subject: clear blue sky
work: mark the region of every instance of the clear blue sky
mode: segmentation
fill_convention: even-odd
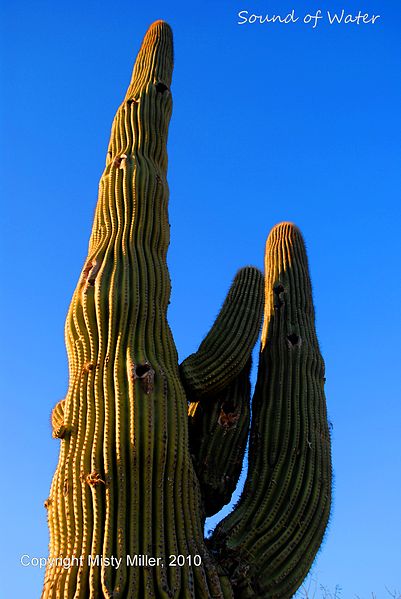
[[[1,437],[2,597],[31,599],[41,595],[42,572],[19,566],[20,555],[47,556],[48,534],[44,504],[58,457],[58,442],[51,438],[49,419],[52,407],[67,391],[67,363],[63,335],[65,314],[84,260],[112,118],[126,90],[135,56],[149,23],[162,17],[172,25],[175,37],[174,108],[169,137],[169,164],[171,243],[168,257],[173,287],[169,317],[181,359],[196,349],[215,317],[237,268],[248,263],[263,267],[264,242],[271,227],[281,220],[293,220],[303,231],[308,248],[321,346],[326,362],[328,407],[333,429],[334,499],[331,521],[324,545],[313,567],[318,581],[332,589],[338,582],[343,588],[343,597],[388,597],[383,585],[401,589],[401,516],[400,261],[401,5],[395,0],[281,2],[272,0],[168,2],[40,1],[1,2],[1,174],[2,178],[1,287],[1,380],[2,418]],[[293,8],[299,18],[318,9],[382,15],[375,25],[329,25],[326,18],[315,29],[303,23],[238,26],[238,11],[287,15]]]

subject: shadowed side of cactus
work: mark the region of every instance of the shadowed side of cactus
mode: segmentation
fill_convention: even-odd
[[[331,467],[330,442],[324,392],[324,364],[320,353],[314,325],[314,312],[305,246],[299,230],[291,223],[283,223],[273,228],[266,245],[266,258],[265,315],[257,382],[252,404],[252,422],[247,477],[244,490],[238,506],[215,530],[211,543],[228,572],[237,598],[288,599],[293,595],[308,572],[322,541],[330,511],[331,487]]]
[[[229,503],[237,485],[242,469],[249,429],[250,417],[250,395],[251,389],[250,380],[251,358],[248,363],[227,389],[215,398],[191,403],[189,409],[189,434],[191,454],[200,484],[205,517],[209,517],[215,514],[225,505]]]
[[[205,516],[212,516],[230,501],[241,473],[249,429],[251,353],[260,331],[263,309],[263,274],[255,267],[245,267],[238,272],[217,318],[210,331],[195,353],[190,355],[180,366],[180,373],[190,401],[189,410],[189,436],[192,459],[200,482]]]

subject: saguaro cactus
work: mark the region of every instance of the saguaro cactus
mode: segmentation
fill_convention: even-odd
[[[275,228],[268,240],[266,257],[265,316],[257,386],[253,400],[248,476],[240,504],[206,541],[203,532],[204,518],[229,501],[241,469],[249,425],[250,357],[260,328],[263,305],[263,276],[252,266],[239,271],[216,322],[196,353],[179,365],[176,350],[166,317],[171,285],[165,260],[169,241],[166,139],[172,104],[170,89],[173,61],[172,32],[167,24],[159,20],[148,29],[135,63],[131,84],[114,120],[87,257],[66,319],[66,341],[69,363],[68,395],[55,406],[52,415],[53,436],[61,441],[59,461],[46,503],[50,533],[50,551],[42,598],[235,598],[290,598],[311,566],[325,529],[330,507],[330,453],[323,388],[323,367],[314,330],[314,318],[306,256],[300,232],[287,223]]]

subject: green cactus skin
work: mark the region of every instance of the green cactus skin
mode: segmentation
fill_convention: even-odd
[[[258,338],[263,310],[263,276],[258,269],[251,267],[245,267],[238,272],[231,287],[219,314],[212,328],[195,353],[190,355],[180,366],[180,372],[187,394],[195,400],[205,397],[213,396],[222,391],[234,380],[243,369]]]
[[[251,361],[249,357],[256,342],[261,325],[263,310],[264,277],[257,268],[248,266],[239,270],[232,284],[218,316],[210,331],[196,352],[188,357],[180,366],[180,374],[190,402],[188,411],[190,447],[196,473],[200,482],[205,516],[216,514],[230,500],[240,476],[249,427],[250,384],[249,380]]]
[[[191,453],[196,473],[200,482],[205,516],[209,517],[215,514],[226,504],[230,502],[232,494],[236,488],[241,472],[248,437],[250,418],[250,399],[251,387],[249,379],[252,361],[250,357],[244,369],[234,380],[225,391],[213,399],[209,398],[193,402],[189,405],[189,434]]]
[[[65,331],[70,373],[69,386],[64,408],[65,427],[71,432],[61,440],[60,456],[47,504],[50,535],[50,558],[81,556],[83,565],[47,567],[42,598],[105,598],[232,597],[231,588],[225,576],[220,575],[204,544],[199,484],[194,471],[189,451],[186,396],[179,377],[177,352],[165,317],[171,288],[165,257],[169,241],[166,141],[172,105],[170,86],[173,62],[172,34],[169,25],[157,21],[148,30],[136,61],[130,86],[113,122],[106,167],[101,180],[88,256],[70,306]],[[126,554],[161,558],[164,567],[128,566]],[[88,565],[88,556],[122,559],[119,567]],[[169,555],[183,555],[186,561],[183,566],[169,567]],[[201,556],[202,564],[194,566],[195,555]]]
[[[266,259],[265,315],[257,383],[252,404],[252,425],[250,441],[248,474],[243,494],[237,507],[215,530],[211,543],[228,572],[237,598],[289,599],[300,585],[309,570],[321,543],[329,517],[331,493],[331,467],[330,442],[324,393],[324,364],[320,354],[314,323],[314,312],[305,246],[299,230],[290,223],[283,223],[273,228],[266,245]]]
[[[204,515],[226,500],[239,474],[248,427],[249,372],[252,347],[258,335],[262,305],[261,276],[255,268],[243,269],[239,274],[216,321],[197,352],[178,366],[178,356],[166,317],[171,285],[165,259],[169,242],[166,140],[172,105],[170,87],[173,63],[172,30],[159,20],[149,28],[138,55],[127,94],[114,120],[87,257],[67,315],[65,333],[69,364],[69,392],[52,412],[53,435],[60,438],[60,456],[46,505],[50,534],[49,557],[41,599],[247,599],[289,599],[303,580],[320,545],[330,512],[331,464],[323,385],[324,369],[314,329],[314,314],[305,248],[299,231],[287,222],[274,228],[268,240],[266,253],[265,316],[257,385],[253,399],[248,475],[240,503],[206,542],[203,535]],[[143,556],[160,560],[157,564],[130,564],[126,557]],[[200,467],[214,452],[214,471]],[[183,556],[183,563],[171,567],[170,556]],[[68,569],[60,561],[75,558]]]

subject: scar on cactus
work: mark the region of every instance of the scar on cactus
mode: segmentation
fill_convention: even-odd
[[[104,480],[100,478],[100,474],[96,472],[92,472],[86,475],[81,475],[81,480],[87,483],[88,485],[93,486],[97,486],[101,484],[106,484]]]
[[[97,273],[100,267],[100,263],[97,259],[93,259],[88,261],[84,268],[83,273],[83,277],[85,284],[84,291],[89,287],[93,287],[94,286]]]
[[[265,245],[265,276],[251,265],[238,271],[213,326],[196,351],[180,363],[166,314],[170,299],[170,280],[166,260],[169,238],[167,168],[167,136],[172,107],[173,38],[170,26],[159,20],[148,29],[138,54],[129,87],[114,119],[86,258],[67,314],[65,335],[69,364],[69,391],[52,411],[52,435],[60,439],[59,458],[47,502],[50,543],[42,599],[77,597],[159,599],[170,597],[190,599],[290,599],[302,583],[322,542],[330,511],[331,489],[330,441],[323,388],[324,367],[315,332],[313,304],[305,246],[299,229],[289,222],[274,226]],[[241,474],[248,440],[249,452],[246,482],[239,503],[206,540],[204,534],[205,518],[218,512],[231,498]],[[263,321],[257,380],[253,396],[250,381],[252,352]],[[81,555],[83,566],[52,567],[52,559]],[[155,556],[161,560],[151,567],[130,564],[125,556]],[[166,568],[172,556],[180,556],[181,566]],[[113,557],[122,561],[118,570],[105,565]],[[99,565],[90,564],[89,556],[104,556]]]
[[[229,429],[235,426],[238,420],[239,420],[240,414],[233,411],[228,411],[230,408],[227,404],[222,404],[220,414],[218,419],[218,423],[221,427],[225,429]]]
[[[113,162],[113,166],[116,168],[124,169],[126,166],[126,162],[128,158],[126,154],[121,154],[121,155],[116,157]]]

